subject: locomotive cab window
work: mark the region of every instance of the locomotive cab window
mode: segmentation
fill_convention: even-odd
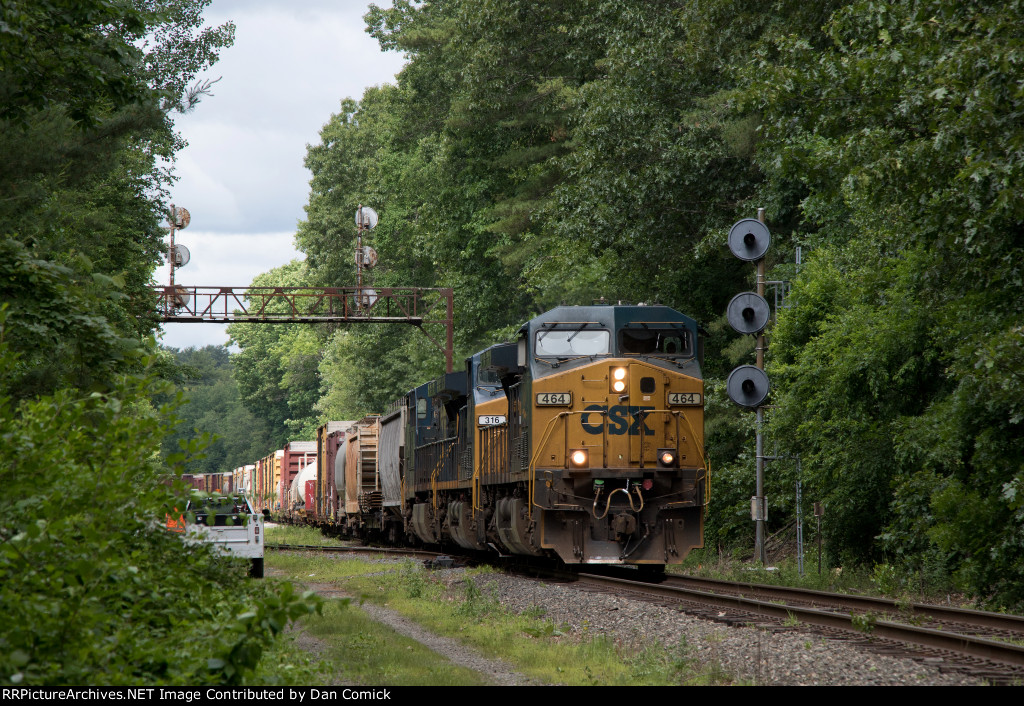
[[[496,371],[480,368],[477,377],[477,384],[480,386],[500,386],[501,382],[500,377]]]
[[[684,329],[671,329],[647,327],[641,328],[630,328],[621,330],[619,334],[619,353],[625,355],[682,356],[692,356],[689,332]]]
[[[575,323],[573,324],[556,324],[552,327],[545,327],[536,333],[534,351],[537,356],[559,356],[564,357],[602,355],[607,355],[610,351],[610,331],[593,328],[587,328],[588,323]]]

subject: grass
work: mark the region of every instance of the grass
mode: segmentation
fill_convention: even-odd
[[[272,544],[293,544],[317,546],[345,546],[345,542],[324,536],[318,529],[310,527],[294,525],[274,525],[266,527],[265,542]]]
[[[507,661],[518,671],[544,683],[574,685],[660,685],[732,683],[732,679],[718,664],[699,661],[685,642],[670,650],[658,644],[621,644],[605,636],[572,635],[567,628],[544,619],[541,609],[515,614],[505,610],[487,585],[488,568],[466,571],[468,579],[447,586],[420,565],[408,560],[387,564],[352,558],[278,556],[268,554],[267,565],[300,582],[330,583],[356,598],[349,609],[325,611],[324,618],[308,618],[303,623],[307,632],[332,644],[330,658],[344,679],[362,683],[390,685],[460,683],[441,680],[469,678],[463,675],[445,676],[436,666],[425,670],[415,658],[417,647],[380,624],[371,638],[366,618],[355,603],[372,602],[402,614],[436,634],[456,639],[487,656]],[[389,643],[405,645],[400,650],[389,649]]]
[[[326,648],[321,656],[336,669],[335,678],[340,682],[370,685],[405,686],[456,686],[481,685],[486,682],[475,672],[452,664],[448,660],[415,641],[399,634],[384,625],[373,620],[357,607],[335,600],[325,602],[323,614],[305,619],[302,625],[306,632],[324,643]]]

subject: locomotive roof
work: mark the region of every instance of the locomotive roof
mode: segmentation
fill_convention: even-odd
[[[595,322],[614,330],[632,323],[643,322],[647,323],[662,322],[682,323],[691,328],[698,327],[695,320],[669,307],[661,305],[599,305],[595,306],[559,306],[525,323],[518,331],[522,332],[533,327],[552,322]]]

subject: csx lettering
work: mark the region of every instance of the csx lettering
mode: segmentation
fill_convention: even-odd
[[[581,417],[581,424],[585,432],[595,435],[602,434],[604,430],[604,412],[608,416],[608,433],[612,435],[641,435],[641,423],[643,423],[643,435],[654,434],[654,430],[647,426],[645,419],[645,411],[656,409],[652,407],[616,405],[609,408],[604,405],[591,405],[586,407]],[[591,419],[591,412],[595,413],[595,419]],[[628,423],[631,418],[632,424]]]

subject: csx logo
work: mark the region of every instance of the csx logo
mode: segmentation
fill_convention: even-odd
[[[609,407],[605,405],[589,405],[581,415],[581,423],[584,431],[595,435],[602,434],[604,430],[604,417],[607,416],[608,428],[608,433],[614,435],[640,435],[642,423],[644,435],[654,434],[654,430],[648,427],[644,419],[646,411],[656,409],[651,407],[617,405]]]

